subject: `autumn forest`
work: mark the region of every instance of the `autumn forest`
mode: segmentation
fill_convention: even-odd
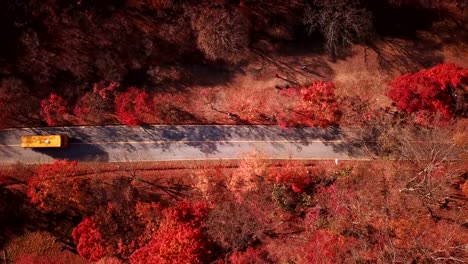
[[[237,160],[210,161],[94,162],[58,159],[51,163],[0,163],[0,263],[37,264],[90,263],[170,264],[207,263],[253,264],[272,263],[308,264],[337,263],[468,263],[468,41],[466,1],[460,0],[47,0],[1,0],[0,8],[0,129],[122,125],[132,127],[151,125],[235,125],[280,127],[284,131],[299,127],[312,127],[320,129],[353,129],[352,137],[346,138],[346,150],[359,149],[365,153],[365,158],[345,160],[312,160],[276,159],[254,151]]]

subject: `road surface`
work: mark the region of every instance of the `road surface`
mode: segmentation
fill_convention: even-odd
[[[254,152],[265,158],[276,159],[356,159],[365,158],[358,149],[345,142],[346,133],[337,129],[326,129],[306,128],[282,129],[272,126],[145,126],[141,127],[111,126],[93,127],[67,127],[12,129],[0,130],[0,162],[8,163],[12,162],[39,163],[49,162],[58,159],[69,159],[81,161],[107,161],[114,162],[137,161],[230,159],[238,159]],[[23,149],[20,145],[21,135],[46,135],[48,134],[67,134],[70,138],[70,144],[68,148],[56,149]]]

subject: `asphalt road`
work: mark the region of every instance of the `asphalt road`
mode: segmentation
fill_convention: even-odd
[[[354,147],[346,142],[347,133],[337,129],[295,128],[286,130],[271,126],[151,126],[137,127],[115,126],[105,126],[101,127],[68,127],[13,129],[0,130],[0,162],[44,163],[59,159],[69,159],[83,161],[108,161],[113,162],[138,161],[175,160],[240,159],[254,152],[265,158],[276,159],[357,159],[365,158],[358,148]],[[20,145],[21,135],[45,135],[47,134],[67,134],[70,138],[70,144],[68,148],[52,149],[23,149]]]

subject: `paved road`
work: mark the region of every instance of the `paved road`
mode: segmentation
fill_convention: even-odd
[[[41,163],[64,158],[82,161],[134,161],[232,159],[242,158],[247,154],[255,151],[266,158],[279,159],[356,159],[363,158],[358,149],[354,148],[344,140],[346,133],[337,129],[298,128],[286,130],[269,126],[151,126],[137,127],[115,126],[105,126],[103,127],[69,127],[14,129],[0,130],[0,162],[10,162]],[[67,134],[70,138],[70,147],[61,149],[23,149],[20,145],[20,139],[22,135],[35,135],[55,134]]]

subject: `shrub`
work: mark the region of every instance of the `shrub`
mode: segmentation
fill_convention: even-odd
[[[103,257],[104,257],[107,251],[101,234],[97,228],[92,218],[85,218],[77,227],[73,229],[72,235],[73,239],[77,242],[77,249],[79,254],[84,258],[89,261],[97,261]]]
[[[300,97],[296,102],[291,116],[280,115],[279,122],[284,124],[285,126],[302,125],[325,127],[337,124],[340,116],[339,108],[335,94],[335,86],[333,82],[318,81],[307,87],[293,88],[283,91],[283,93],[293,97]]]
[[[250,208],[244,204],[240,204],[235,201],[234,197],[230,196],[224,201],[220,201],[208,214],[206,222],[207,233],[214,242],[226,251],[239,250],[243,250],[257,241],[259,236],[266,230],[266,226],[259,222],[252,208]]]
[[[427,70],[422,70],[414,74],[410,73],[395,78],[390,84],[391,88],[387,95],[395,102],[398,109],[414,115],[417,123],[425,125],[445,123],[454,116],[455,106],[455,102],[454,97],[455,93],[455,89],[460,88],[461,84],[466,84],[468,77],[468,70],[457,66],[453,64],[441,64]]]
[[[150,97],[146,92],[142,91],[135,87],[131,87],[130,89],[116,97],[115,100],[116,113],[118,117],[121,122],[127,125],[134,126],[142,124],[142,114],[151,112],[150,104],[149,103]]]

